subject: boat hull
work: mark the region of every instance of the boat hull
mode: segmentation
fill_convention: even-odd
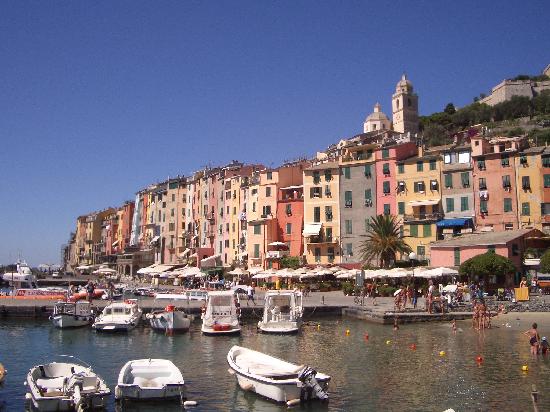
[[[124,324],[116,323],[103,323],[99,324],[95,323],[92,328],[98,332],[127,332],[134,329],[136,326],[137,328],[137,322],[135,323]]]
[[[166,311],[148,315],[150,325],[154,330],[161,331],[176,331],[183,332],[189,330],[191,322],[190,318],[186,316],[186,314],[182,312],[174,311]]]
[[[63,329],[66,328],[76,328],[86,326],[92,322],[93,318],[91,317],[87,317],[77,316],[65,314],[60,314],[58,315],[51,315],[50,319],[52,323],[55,327]]]
[[[205,335],[209,336],[226,335],[238,335],[242,332],[240,327],[236,328],[232,328],[225,330],[214,330],[214,329],[204,325],[201,328],[201,332]]]
[[[298,333],[301,327],[302,322],[265,322],[259,321],[258,326],[259,330],[264,333],[279,334],[289,334]]]
[[[134,400],[150,401],[154,400],[158,401],[169,400],[178,400],[185,399],[185,385],[170,384],[159,388],[143,388],[136,385],[132,385],[118,384],[115,388],[115,399],[118,400],[125,399]]]
[[[73,400],[61,397],[44,397],[36,398],[32,395],[32,401],[34,408],[41,412],[73,411],[75,410]],[[89,401],[92,410],[100,410],[105,409],[110,394],[93,395]]]

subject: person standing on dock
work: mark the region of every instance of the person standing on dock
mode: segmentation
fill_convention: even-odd
[[[251,285],[250,284],[247,288],[247,305],[250,303],[248,303],[251,299],[252,301],[255,306],[254,293],[254,287]]]

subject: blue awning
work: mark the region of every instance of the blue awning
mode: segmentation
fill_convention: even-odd
[[[453,219],[444,219],[436,223],[437,228],[438,227],[455,227],[459,226],[459,227],[472,225],[471,224],[473,219],[469,218],[455,218]]]

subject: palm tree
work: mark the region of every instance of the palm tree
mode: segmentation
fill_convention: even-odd
[[[397,221],[395,216],[387,215],[378,215],[370,219],[367,225],[367,230],[366,239],[362,242],[360,251],[363,263],[368,263],[375,259],[379,259],[381,266],[385,268],[389,267],[391,261],[395,260],[396,253],[408,253],[412,251],[409,245],[402,239]]]

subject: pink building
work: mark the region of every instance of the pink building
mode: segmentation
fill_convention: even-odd
[[[409,142],[377,148],[375,152],[376,188],[376,214],[387,214],[396,215],[398,214],[396,202],[396,161],[402,160],[417,155],[417,145],[413,142]]]
[[[517,271],[515,279],[511,277],[505,280],[507,285],[511,285],[518,282],[518,278],[523,271],[523,254],[527,247],[526,243],[531,241],[534,238],[538,238],[542,236],[542,232],[535,229],[522,229],[518,230],[510,230],[498,232],[487,232],[463,235],[447,240],[438,241],[431,244],[431,266],[438,267],[457,267],[467,260],[475,256],[491,251],[500,255],[508,258],[513,262],[516,267]],[[489,288],[492,282],[489,280]],[[501,283],[497,279],[495,282]]]

